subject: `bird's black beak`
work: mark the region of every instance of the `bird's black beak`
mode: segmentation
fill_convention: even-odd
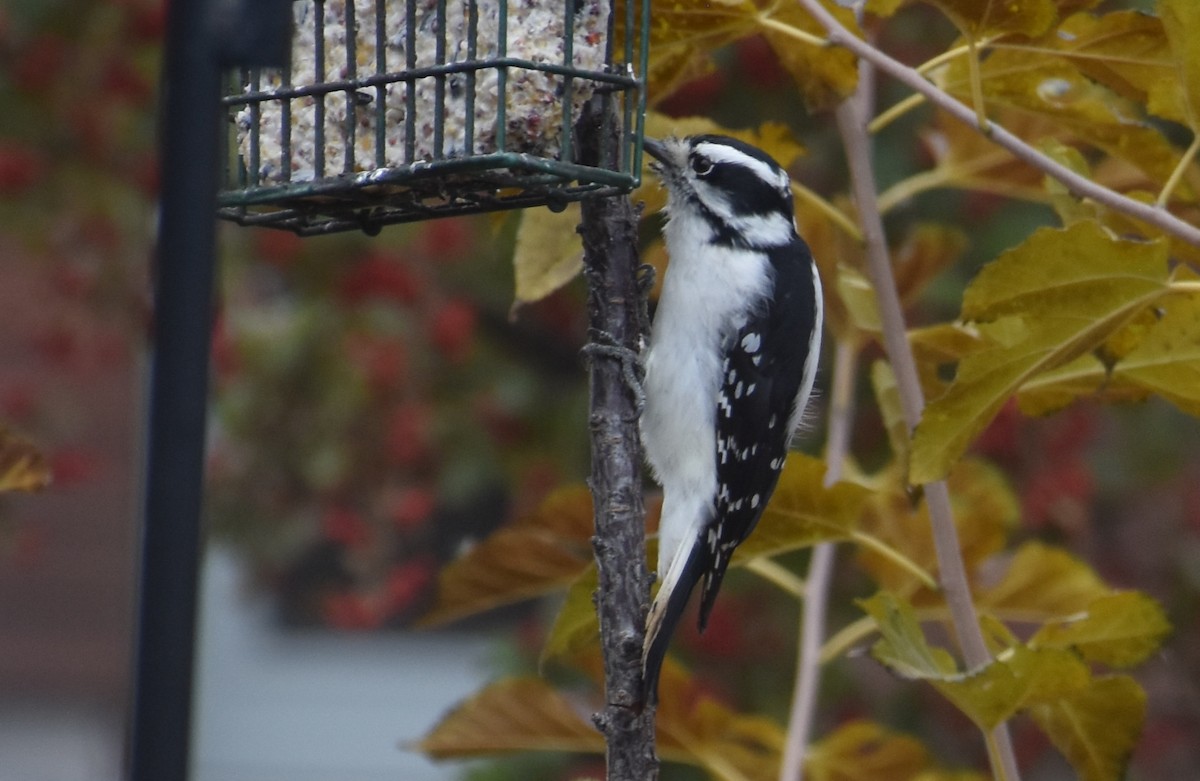
[[[667,162],[666,156],[667,152],[666,147],[662,141],[648,137],[645,137],[643,141],[643,148],[650,156],[663,163]]]

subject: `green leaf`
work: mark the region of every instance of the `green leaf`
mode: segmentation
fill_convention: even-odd
[[[865,600],[858,600],[857,604],[874,620],[882,638],[873,645],[871,652],[876,659],[902,677],[911,679],[932,680],[956,675],[957,669],[953,657],[945,650],[928,644],[911,605],[884,590]]]
[[[1146,696],[1140,686],[1129,676],[1119,675],[1094,678],[1090,685],[1057,701],[1033,705],[1029,712],[1040,728],[1071,764],[1082,781],[1117,781],[1124,777],[1124,771],[1142,728],[1146,709]]]
[[[500,606],[543,595],[566,587],[576,580],[592,562],[590,542],[593,531],[591,494],[585,486],[571,486],[553,492],[533,514],[497,530],[461,557],[448,565],[440,572],[437,602],[419,623],[429,625],[451,621]]]
[[[1031,648],[1019,645],[1005,650],[984,668],[960,675],[951,655],[943,649],[929,645],[910,605],[887,592],[881,592],[868,600],[857,602],[874,619],[882,637],[871,649],[874,657],[902,677],[928,681],[983,730],[990,730],[1031,704],[1052,702],[1087,686],[1090,674],[1085,664],[1073,653],[1057,648]]]
[[[1040,647],[1070,648],[1078,651],[1084,659],[1114,667],[1131,667],[1141,663],[1160,648],[1161,642],[1170,631],[1170,625],[1162,608],[1152,598],[1137,592],[1120,592],[1096,598],[1082,613],[1042,626],[1030,640],[1030,645]]]
[[[1017,712],[1035,704],[1053,702],[1085,688],[1090,680],[1088,668],[1074,653],[1056,648],[1033,648],[1017,645],[1005,651],[980,670],[963,676],[931,680],[932,684],[983,730],[989,731],[1013,716]]]
[[[492,683],[456,707],[439,721],[424,738],[412,745],[412,749],[436,759],[477,757],[524,750],[563,751],[601,753],[605,750],[603,737],[581,714],[585,712],[548,684],[536,677],[513,677]]]
[[[540,300],[554,292],[575,278],[583,268],[582,257],[583,249],[581,239],[576,230],[581,220],[579,203],[571,203],[560,214],[547,209],[525,209],[521,211],[514,249],[515,298],[514,308]]]
[[[940,479],[1012,395],[1033,376],[1064,365],[1097,346],[1156,301],[1168,290],[1167,242],[1136,242],[1113,238],[1095,223],[1081,222],[1065,229],[1041,229],[985,267],[964,294],[963,319],[983,321],[977,326],[988,345],[964,357],[948,391],[928,405],[914,437],[910,480],[915,484]]]
[[[556,616],[542,649],[539,661],[540,667],[552,660],[570,656],[596,645],[599,635],[599,627],[594,598],[598,585],[598,572],[594,565],[589,567],[570,585],[565,599]]]

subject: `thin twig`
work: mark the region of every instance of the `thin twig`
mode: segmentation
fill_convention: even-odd
[[[974,110],[930,82],[915,70],[859,38],[846,28],[816,0],[797,0],[827,31],[829,44],[846,48],[915,91],[921,93],[932,103],[963,123],[980,130],[993,142],[1009,150],[1013,155],[1040,170],[1060,182],[1077,197],[1089,198],[1111,209],[1142,221],[1194,246],[1200,246],[1200,228],[1177,217],[1164,209],[1129,198],[1088,179],[1044,154],[998,124],[990,122],[981,130]],[[802,40],[809,40],[812,34],[807,34]]]
[[[821,663],[820,655],[825,633],[826,611],[834,566],[836,547],[834,543],[823,543],[814,547],[809,564],[805,595],[795,683],[788,724],[788,730],[780,770],[780,781],[802,781],[804,760],[812,736],[818,694]]]
[[[803,781],[803,764],[812,736],[819,690],[822,646],[824,642],[827,606],[834,567],[836,549],[834,543],[823,543],[814,547],[809,564],[798,648],[796,676],[788,721],[788,730],[779,775],[780,781]],[[839,481],[848,451],[853,411],[853,391],[860,344],[849,338],[836,344],[828,420],[825,486],[829,487]]]
[[[881,213],[878,204],[870,138],[867,129],[869,79],[860,78],[859,89],[837,109],[837,119],[847,158],[853,192],[866,242],[868,269],[874,287],[882,325],[884,343],[895,377],[906,424],[911,432],[919,422],[925,403],[913,354],[906,337],[907,329],[891,266]],[[976,669],[991,661],[974,606],[945,481],[925,485],[926,504],[929,510],[942,587],[967,668]],[[1020,779],[1006,724],[994,729],[988,742],[994,773],[998,778],[1013,781]],[[860,60],[860,72],[871,68],[865,58]],[[807,7],[816,3],[800,0]]]

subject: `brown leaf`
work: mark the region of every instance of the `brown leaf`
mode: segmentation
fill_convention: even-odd
[[[602,735],[587,721],[587,706],[578,706],[541,679],[533,677],[513,677],[492,683],[445,715],[424,738],[410,747],[435,759],[478,757],[524,750],[565,751],[602,754],[605,748]]]
[[[590,542],[593,531],[591,495],[585,486],[562,488],[550,495],[532,515],[499,529],[458,559],[446,566],[440,574],[437,602],[421,621],[421,626],[444,623],[487,610],[565,588],[582,573],[592,561]]]

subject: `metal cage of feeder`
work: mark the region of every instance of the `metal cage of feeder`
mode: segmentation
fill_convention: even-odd
[[[373,233],[384,225],[446,216],[539,205],[556,208],[589,195],[609,195],[629,191],[639,184],[649,0],[327,0],[297,0],[293,5],[294,23],[290,65],[283,69],[243,69],[232,75],[223,104],[228,114],[227,174],[219,200],[219,215],[240,224],[283,228],[306,236],[355,229]],[[576,122],[587,98],[608,92],[616,101],[621,143],[619,158],[607,168],[577,163]]]

